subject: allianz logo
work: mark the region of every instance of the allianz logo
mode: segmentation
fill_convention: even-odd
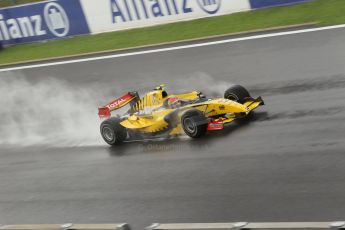
[[[198,0],[198,3],[202,10],[203,10],[209,14],[214,14],[218,12],[221,6],[221,0]]]
[[[110,0],[110,3],[112,15],[112,23],[127,22],[169,16],[175,15],[186,14],[191,13],[198,10],[192,7],[196,5],[191,3],[197,1],[197,5],[205,12],[209,14],[216,14],[220,9],[222,0]]]
[[[55,2],[50,2],[45,5],[42,14],[37,14],[29,16],[13,18],[5,18],[3,14],[0,13],[0,41],[4,41],[8,40],[26,38],[31,37],[48,35],[49,32],[54,36],[59,37],[63,37],[67,35],[70,29],[70,25],[68,17],[63,7]],[[46,28],[50,31],[48,32],[45,28]]]

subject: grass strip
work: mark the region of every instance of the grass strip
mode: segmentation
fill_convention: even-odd
[[[44,0],[0,0],[0,8],[5,7],[13,6],[14,5],[18,5],[30,3],[42,1]]]

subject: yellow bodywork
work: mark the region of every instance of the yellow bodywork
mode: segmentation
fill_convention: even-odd
[[[135,112],[119,124],[129,129],[134,129],[139,132],[146,133],[155,133],[168,130],[169,135],[180,135],[183,131],[180,124],[178,124],[174,127],[169,127],[169,123],[165,119],[165,117],[173,112],[177,113],[179,117],[186,110],[192,108],[198,109],[204,113],[206,117],[216,117],[220,115],[224,115],[215,120],[218,122],[222,122],[223,124],[231,122],[237,118],[236,114],[247,114],[262,104],[263,102],[260,98],[240,104],[234,101],[222,98],[209,99],[205,99],[205,101],[198,103],[194,103],[188,104],[180,108],[168,108],[163,104],[168,98],[175,97],[185,100],[190,100],[190,101],[199,99],[200,92],[194,91],[189,93],[172,95],[166,96],[163,90],[156,90],[148,93],[143,97],[133,106]]]
[[[157,108],[162,106],[164,102],[165,101],[169,98],[173,97],[177,97],[181,99],[190,100],[194,100],[198,98],[199,96],[198,97],[199,92],[195,91],[189,93],[173,95],[169,95],[169,97],[164,97],[163,94],[164,96],[163,90],[156,90],[151,92],[150,92],[145,95],[134,105],[134,109],[137,111],[148,109],[152,109]]]

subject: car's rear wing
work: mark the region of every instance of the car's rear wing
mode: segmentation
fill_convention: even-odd
[[[138,95],[137,92],[130,92],[117,99],[98,109],[99,110],[98,114],[100,118],[108,118],[111,116],[111,112],[115,110],[119,109],[131,102],[135,99],[138,99]]]

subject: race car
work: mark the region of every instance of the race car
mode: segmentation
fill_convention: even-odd
[[[101,119],[105,119],[100,126],[100,131],[104,141],[110,145],[117,145],[127,140],[147,139],[148,138],[171,137],[184,134],[192,138],[199,138],[205,135],[209,131],[221,130],[228,124],[237,119],[244,118],[249,115],[251,111],[264,104],[263,98],[259,97],[254,99],[244,87],[239,85],[233,85],[226,90],[223,98],[208,98],[200,92],[196,91],[180,94],[168,94],[165,89],[165,85],[160,85],[140,98],[138,92],[130,92],[100,108],[98,114]],[[127,105],[129,106],[128,110],[122,115],[111,116],[111,113]]]

